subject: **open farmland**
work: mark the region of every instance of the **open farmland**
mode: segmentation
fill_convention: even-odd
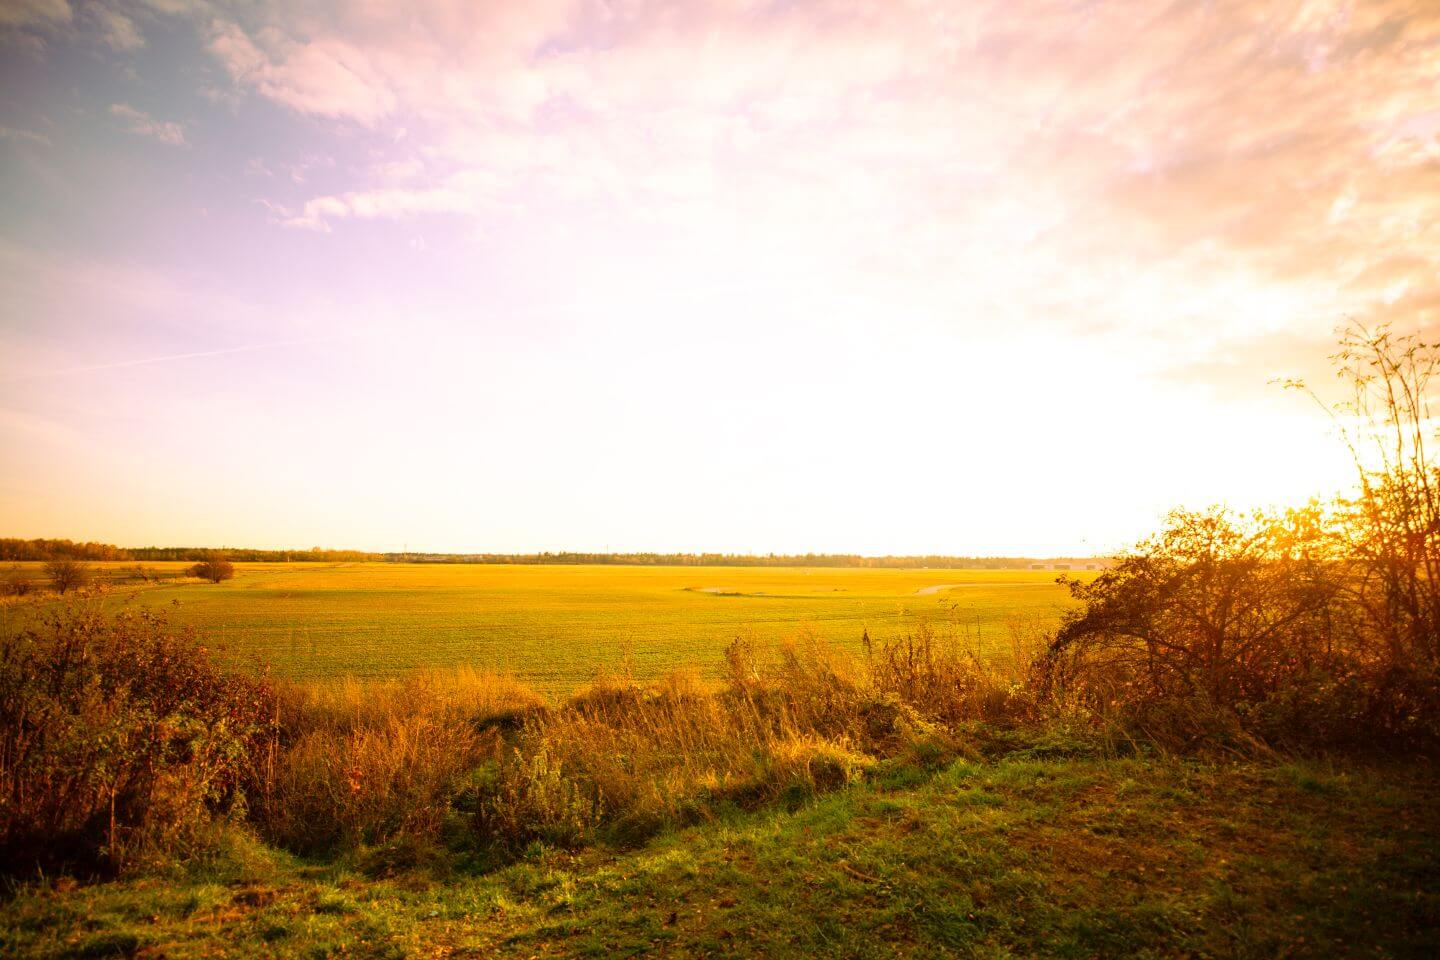
[[[512,672],[548,696],[563,696],[601,671],[629,669],[641,680],[677,668],[715,669],[725,645],[742,634],[765,643],[808,632],[858,650],[864,630],[877,637],[904,632],[925,621],[990,655],[1009,652],[1011,624],[1050,625],[1068,600],[1051,571],[706,567],[547,566],[356,563],[352,564],[238,564],[236,579],[217,585],[193,581],[146,586],[129,601],[163,612],[173,623],[196,626],[234,661],[260,658],[288,677],[318,679],[348,675],[372,677],[460,664]],[[182,564],[151,564],[162,573],[178,573]],[[130,564],[99,564],[97,568],[114,574]],[[125,602],[132,588],[122,588],[111,602]]]

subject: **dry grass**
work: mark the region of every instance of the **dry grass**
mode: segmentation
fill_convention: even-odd
[[[751,807],[782,798],[807,796],[853,782],[885,757],[953,756],[966,750],[946,722],[997,719],[1014,709],[1023,663],[991,667],[928,634],[881,645],[864,659],[839,651],[814,635],[803,635],[762,660],[751,645],[739,640],[727,650],[725,684],[707,684],[692,673],[676,673],[644,686],[624,677],[603,676],[557,710],[533,715],[503,759],[489,796],[481,804],[476,823],[488,841],[513,847],[534,840],[573,846],[601,832],[624,843],[646,838],[660,828],[703,820],[728,807]],[[899,665],[924,663],[924,670],[901,671]]]
[[[538,696],[511,678],[462,668],[444,672],[429,672],[398,680],[364,683],[350,679],[327,684],[316,683],[286,686],[276,707],[277,738],[267,759],[267,776],[259,790],[252,816],[267,837],[288,849],[311,853],[402,839],[435,840],[457,795],[469,784],[473,770],[501,754],[501,731],[542,706]]]
[[[543,701],[534,691],[511,676],[478,671],[466,665],[450,669],[425,671],[400,678],[381,680],[358,680],[352,677],[328,682],[295,683],[284,686],[281,725],[295,734],[320,729],[338,733],[386,726],[397,717],[459,717],[481,725],[511,726],[526,714],[543,708]]]
[[[453,800],[472,769],[497,750],[495,735],[484,736],[464,723],[420,714],[393,717],[383,723],[342,732],[320,729],[305,734],[282,753],[252,816],[270,840],[295,851],[316,853],[403,838],[433,839],[437,837]]]

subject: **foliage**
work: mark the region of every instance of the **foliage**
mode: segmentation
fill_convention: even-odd
[[[77,560],[66,558],[58,558],[46,563],[44,569],[55,588],[62,594],[72,589],[84,586],[90,581],[93,571],[89,565]]]
[[[1430,459],[1428,389],[1440,362],[1436,346],[1358,327],[1346,331],[1337,361],[1354,397],[1335,410],[1359,471],[1359,491],[1333,504],[1241,518],[1220,510],[1173,513],[1166,527],[1091,582],[1067,584],[1084,607],[1068,613],[1037,673],[1036,683],[1048,696],[1072,695],[1096,717],[1112,719],[1170,747],[1233,745],[1257,739],[1274,747],[1440,748],[1440,468]]]
[[[538,697],[512,680],[462,669],[449,674],[422,674],[398,681],[363,684],[353,682],[282,686],[278,722],[280,749],[252,806],[252,819],[265,837],[287,849],[312,854],[398,840],[436,841],[457,796],[469,786],[473,770],[500,753],[498,730],[517,724],[520,718],[539,708]]]
[[[222,551],[233,561],[251,563],[287,563],[291,562],[330,563],[346,563],[376,561],[383,559],[381,554],[364,551],[325,549],[317,546],[307,550],[281,550],[226,547]],[[151,561],[204,561],[215,549],[200,547],[165,547],[149,546],[129,548],[123,552],[125,556],[138,560]]]
[[[215,552],[210,554],[204,559],[192,566],[190,571],[191,575],[217,584],[225,580],[233,579],[235,572],[233,564],[221,553]]]
[[[88,561],[111,561],[128,559],[128,552],[114,545],[94,542],[77,543],[67,539],[36,539],[0,538],[0,561],[46,561],[56,559],[68,559]]]
[[[216,669],[189,633],[176,633],[154,615],[125,613],[110,619],[83,607],[69,607],[51,615],[41,628],[0,637],[0,861],[12,875],[59,869],[112,872],[195,837],[212,816],[243,805],[243,789],[255,779],[253,764],[269,731],[270,697],[264,684]]]
[[[470,724],[421,715],[396,717],[381,727],[338,732],[317,729],[286,746],[264,791],[256,798],[254,819],[263,835],[281,847],[301,853],[316,854],[386,842],[397,838],[436,839],[455,796],[468,781],[468,775],[493,749],[493,738],[482,737]]]
[[[1440,462],[1434,455],[1440,436],[1431,403],[1432,385],[1440,371],[1440,345],[1411,336],[1397,336],[1384,327],[1372,330],[1356,325],[1345,330],[1336,359],[1339,376],[1350,386],[1351,396],[1333,410],[1354,458],[1360,485],[1359,494],[1342,502],[1341,533],[1349,557],[1353,560],[1356,582],[1350,584],[1350,597],[1372,640],[1384,647],[1383,656],[1393,665],[1406,665],[1433,672],[1440,670]]]

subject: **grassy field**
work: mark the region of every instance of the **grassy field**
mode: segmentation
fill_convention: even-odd
[[[222,857],[175,873],[59,893],[30,887],[0,912],[0,954],[19,957],[165,956],[348,957],[819,957],[1431,957],[1440,931],[1440,836],[1436,773],[1426,765],[1389,767],[1010,757],[991,763],[960,763],[917,781],[907,769],[799,807],[743,814],[663,836],[636,850],[592,849],[573,854],[537,846],[521,862],[492,873],[399,864],[375,853],[331,863],[308,863],[237,838]]]
[[[925,620],[992,654],[1009,650],[1011,624],[1050,625],[1068,600],[1051,571],[902,570],[715,567],[527,566],[363,563],[319,564],[238,564],[236,579],[217,585],[195,581],[122,589],[112,603],[130,601],[163,611],[173,623],[194,625],[236,662],[258,656],[286,676],[311,680],[346,675],[374,677],[460,664],[511,672],[548,696],[563,696],[601,670],[629,669],[641,680],[678,668],[713,669],[725,645],[741,634],[768,642],[809,630],[835,643],[858,649],[864,630],[877,637],[900,633]],[[105,573],[120,573],[134,564],[96,564]],[[178,572],[185,564],[146,564],[163,572]]]

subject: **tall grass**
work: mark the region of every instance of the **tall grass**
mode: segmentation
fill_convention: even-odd
[[[469,784],[473,770],[500,755],[502,732],[542,706],[538,696],[510,678],[461,668],[445,672],[428,672],[401,679],[365,683],[350,679],[329,683],[292,684],[281,688],[276,703],[276,741],[270,745],[265,777],[259,784],[251,818],[267,838],[289,849],[311,854],[404,838],[432,840],[438,837],[455,797]]]
[[[510,747],[476,816],[477,827],[491,843],[516,845],[535,840],[574,845],[600,835],[623,842],[641,839],[662,828],[706,819],[725,809],[800,798],[852,782],[886,759],[936,758],[966,752],[958,724],[972,722],[1012,723],[1033,709],[1018,692],[1029,668],[1026,660],[987,663],[965,651],[959,640],[929,630],[869,646],[864,658],[846,654],[808,633],[764,653],[740,639],[726,649],[724,681],[708,685],[689,673],[673,674],[647,686],[616,677],[602,678],[558,709],[534,715]]]
[[[809,635],[763,654],[738,640],[726,653],[723,680],[711,682],[680,672],[643,685],[626,676],[602,678],[555,707],[512,679],[465,669],[376,682],[278,683],[221,672],[192,635],[170,630],[160,619],[124,614],[111,620],[78,605],[34,631],[0,644],[0,689],[5,725],[0,744],[0,853],[11,867],[113,872],[204,838],[204,825],[228,821],[296,853],[324,854],[401,841],[434,843],[458,830],[487,851],[514,851],[534,841],[574,846],[600,838],[630,843],[662,829],[781,799],[795,800],[854,781],[885,758],[947,754],[961,749],[950,728],[963,721],[1012,722],[1031,708],[1015,695],[1025,665],[990,666],[932,631],[870,646],[866,657],[848,655]]]

